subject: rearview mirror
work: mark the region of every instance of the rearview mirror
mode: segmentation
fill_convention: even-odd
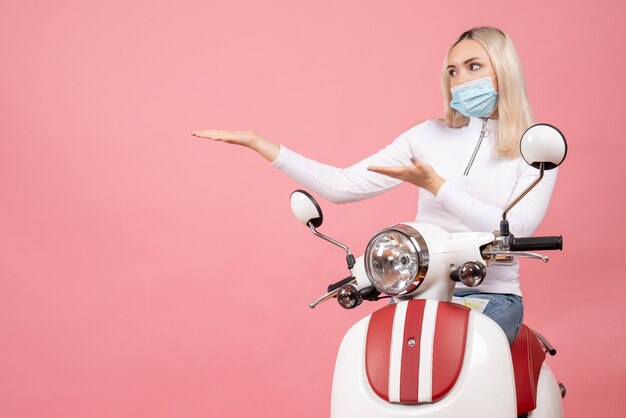
[[[567,153],[567,144],[565,138],[560,130],[553,126],[548,124],[536,124],[527,129],[522,136],[520,143],[520,147],[521,155],[528,164],[536,168],[540,169],[542,163],[544,163],[544,170],[550,170],[556,168],[563,162]]]
[[[303,190],[296,190],[291,195],[290,199],[292,214],[302,223],[309,226],[311,224],[316,228],[322,225],[323,219],[323,215],[320,206],[310,194]]]

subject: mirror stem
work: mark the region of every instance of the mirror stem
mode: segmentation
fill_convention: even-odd
[[[348,265],[349,271],[354,267],[355,261],[354,257],[348,247],[333,239],[317,231],[314,225],[309,221],[309,226],[313,234],[337,246],[345,250],[347,255],[346,260]]]
[[[507,206],[503,213],[502,218],[504,222],[506,220],[506,216],[510,209],[513,207],[529,192],[541,181],[544,175],[544,169],[545,163],[541,162],[539,167],[540,173],[538,178],[530,185],[511,203]]]
[[[508,220],[506,218],[507,214],[510,210],[513,207],[531,190],[541,181],[544,175],[545,163],[541,162],[539,167],[540,173],[538,178],[530,185],[511,203],[504,210],[500,224],[500,235],[503,239],[503,244],[508,247],[509,243],[509,239],[510,233]]]

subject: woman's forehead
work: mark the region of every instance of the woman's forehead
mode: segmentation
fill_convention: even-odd
[[[451,49],[448,55],[448,65],[462,65],[467,60],[473,58],[480,58],[485,60],[489,60],[488,54],[480,42],[472,39],[463,39]]]

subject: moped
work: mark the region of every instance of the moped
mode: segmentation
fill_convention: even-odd
[[[548,257],[534,251],[562,250],[562,236],[532,237],[515,237],[509,230],[506,213],[542,180],[545,171],[562,164],[567,152],[566,140],[557,128],[547,124],[536,124],[527,130],[520,140],[521,154],[525,161],[539,170],[538,178],[504,210],[499,230],[492,232],[449,233],[433,224],[409,222],[395,224],[375,234],[368,243],[364,255],[356,259],[348,247],[318,231],[323,219],[321,207],[309,193],[297,189],[291,196],[291,208],[298,220],[308,226],[313,234],[344,249],[350,276],[329,286],[327,293],[308,306],[312,308],[334,297],[343,308],[352,309],[364,302],[389,297],[394,301],[357,322],[348,330],[339,348],[334,373],[331,398],[331,418],[467,417],[516,417],[549,418],[562,417],[562,399],[565,395],[565,386],[558,382],[545,361],[546,353],[554,355],[557,351],[542,335],[523,324],[515,341],[510,346],[502,329],[487,316],[452,301],[455,281],[472,288],[481,284],[491,263],[511,262],[520,257],[549,261]]]

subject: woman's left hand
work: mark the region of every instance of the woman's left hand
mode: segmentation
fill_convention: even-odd
[[[411,160],[413,165],[409,166],[393,167],[388,167],[370,166],[367,170],[392,177],[415,185],[428,191],[436,196],[440,188],[446,180],[437,174],[432,166],[421,162],[413,157]]]

